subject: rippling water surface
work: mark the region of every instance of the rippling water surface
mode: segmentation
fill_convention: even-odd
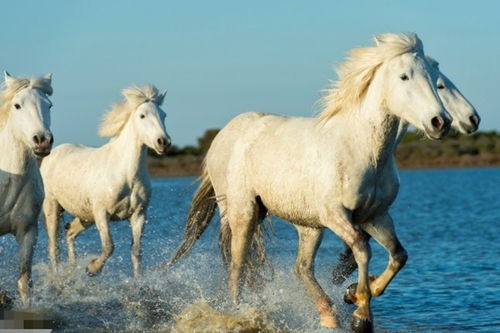
[[[217,247],[218,222],[214,220],[189,257],[167,272],[154,272],[149,268],[162,262],[172,253],[182,233],[184,220],[195,186],[189,186],[195,178],[175,178],[153,180],[153,197],[149,210],[149,218],[143,234],[143,250],[144,278],[136,283],[131,277],[129,224],[125,222],[112,223],[111,230],[116,249],[100,276],[91,278],[85,275],[85,264],[101,250],[97,230],[93,226],[76,240],[80,266],[72,273],[64,269],[58,276],[53,276],[48,269],[45,232],[41,223],[39,240],[34,260],[34,307],[45,309],[63,320],[62,332],[108,332],[171,331],[177,315],[193,304],[203,302],[218,310],[236,313],[262,311],[277,329],[295,332],[328,332],[319,327],[314,308],[297,280],[291,272],[296,253],[297,237],[294,228],[287,223],[275,219],[273,224],[276,236],[266,239],[268,252],[275,267],[274,279],[263,286],[256,295],[245,288],[243,304],[236,310],[227,299],[225,273]],[[392,283],[384,295],[372,301],[377,332],[500,332],[500,169],[425,170],[401,172],[401,191],[391,211],[401,240],[410,254],[408,263]],[[316,277],[336,304],[342,325],[347,328],[352,308],[341,301],[344,289],[355,277],[339,288],[334,288],[329,279],[332,267],[342,246],[340,240],[331,233],[326,233],[316,260]],[[0,237],[0,281],[2,288],[14,295],[17,270],[17,247],[13,236]],[[374,243],[370,272],[379,273],[385,266],[387,257],[383,249]],[[63,262],[66,255],[61,223],[60,236]]]

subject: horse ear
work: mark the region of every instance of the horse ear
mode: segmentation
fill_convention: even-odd
[[[6,85],[9,86],[13,83],[15,79],[6,71],[4,71],[4,80]]]
[[[439,62],[433,58],[429,56],[426,56],[426,59],[431,66],[432,67],[437,70],[439,70]]]
[[[42,78],[48,81],[50,85],[52,77],[52,73],[49,73],[47,74]]]
[[[378,35],[377,35],[373,37],[374,41],[376,45],[376,46],[380,46],[381,42],[382,44],[383,42],[382,36]]]
[[[160,105],[163,104],[164,98],[168,91],[168,90],[167,88],[164,92],[159,95],[159,103]]]

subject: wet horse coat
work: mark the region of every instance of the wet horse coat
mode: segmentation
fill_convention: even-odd
[[[439,96],[447,110],[453,118],[452,127],[463,134],[471,134],[477,131],[480,121],[479,115],[475,109],[467,99],[462,94],[451,80],[440,71],[437,82],[437,89]],[[338,285],[344,282],[356,269],[357,265],[350,247],[345,244],[345,248],[339,257],[339,261],[333,270],[333,282]],[[385,174],[389,183],[394,183],[396,188],[399,188],[399,178],[396,163],[393,155],[392,160],[386,169]],[[401,122],[399,127],[397,143],[406,135],[407,123]],[[437,61],[427,56],[428,61],[435,69],[439,70],[439,65]],[[299,235],[299,240],[305,237],[300,235],[303,229],[298,229]],[[364,235],[367,240],[371,237],[365,233]]]
[[[47,96],[52,94],[51,81],[51,75],[41,78],[28,79],[12,77],[5,72],[5,89],[1,92],[0,119],[0,236],[9,233],[14,234],[19,245],[19,268],[18,291],[22,301],[27,301],[30,295],[32,257],[37,238],[38,219],[44,196],[43,184],[38,166],[37,157],[43,157],[50,152],[53,140],[50,130],[50,117],[49,110],[52,105]]]
[[[89,263],[87,270],[89,275],[98,274],[113,251],[114,247],[108,225],[110,221],[129,219],[133,235],[131,260],[133,264],[135,277],[139,277],[141,272],[140,261],[140,241],[151,191],[146,156],[148,146],[159,154],[165,153],[170,141],[164,126],[165,113],[160,107],[164,97],[154,86],[148,85],[140,88],[134,87],[123,90],[124,101],[115,105],[106,115],[100,131],[101,135],[113,137],[108,143],[98,148],[89,147],[81,145],[67,144],[56,147],[50,157],[44,160],[41,167],[46,193],[43,207],[49,242],[49,256],[53,269],[57,269],[57,231],[60,215],[64,209],[76,218],[67,225],[66,239],[68,244],[68,254],[70,263],[73,267],[76,262],[74,246],[75,238],[95,222],[101,239],[102,249],[101,255]]]
[[[315,253],[324,227],[330,229],[349,245],[360,268],[357,287],[353,300],[357,307],[353,314],[353,327],[359,331],[368,331],[372,329],[371,297],[380,295],[406,261],[406,253],[397,238],[388,210],[397,194],[397,185],[383,176],[396,147],[401,121],[408,122],[422,130],[431,138],[439,138],[447,133],[451,120],[438,97],[436,85],[438,72],[425,59],[421,42],[415,34],[388,34],[375,37],[376,46],[352,50],[349,59],[338,68],[339,80],[325,98],[325,109],[318,118],[287,117],[255,112],[242,114],[228,123],[215,138],[207,154],[202,182],[193,200],[182,243],[167,265],[171,264],[187,253],[211,219],[216,203],[221,210],[221,247],[230,259],[229,274],[229,289],[234,300],[238,298],[243,269],[249,256],[248,252],[254,241],[255,231],[266,212],[289,221],[303,231],[295,271],[318,310],[321,324],[327,327],[337,327],[338,323],[330,299],[315,280],[312,270]],[[387,270],[372,282],[368,276],[368,263],[372,252],[361,231],[367,231],[390,252],[390,258]]]

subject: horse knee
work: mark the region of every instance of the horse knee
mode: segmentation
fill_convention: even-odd
[[[370,246],[366,240],[361,238],[357,240],[356,240],[351,247],[353,251],[354,256],[357,263],[368,263],[371,258],[371,250]]]
[[[141,252],[140,250],[140,246],[134,244],[132,247],[132,256],[135,257],[140,257]]]
[[[408,258],[408,254],[406,250],[399,244],[397,245],[399,245],[396,250],[393,256],[393,264],[394,268],[399,270],[400,269],[406,264]]]
[[[114,251],[114,244],[110,243],[112,244],[108,244],[104,246],[104,251],[103,251],[105,255],[109,257],[110,256],[111,256]]]
[[[297,261],[294,266],[293,271],[296,276],[300,279],[304,276],[310,274],[311,270],[310,271],[310,266],[306,263],[301,261]]]

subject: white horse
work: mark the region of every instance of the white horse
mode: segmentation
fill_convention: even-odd
[[[30,295],[32,257],[37,238],[38,225],[37,221],[40,211],[44,195],[43,186],[38,165],[37,159],[49,155],[52,145],[53,137],[50,131],[50,109],[52,104],[48,97],[52,94],[51,79],[51,74],[41,78],[15,78],[5,72],[5,87],[0,93],[0,224],[0,236],[9,233],[14,234],[19,245],[20,276],[17,283],[19,295],[23,301],[27,301]]]
[[[357,307],[353,314],[353,329],[364,332],[372,330],[371,297],[380,295],[406,261],[407,255],[397,238],[388,210],[397,195],[397,186],[387,182],[384,173],[392,158],[397,141],[400,121],[408,122],[423,131],[429,138],[438,139],[447,133],[452,120],[438,96],[436,84],[439,73],[425,58],[421,41],[415,34],[386,34],[375,37],[376,45],[352,50],[349,57],[338,69],[339,79],[324,99],[325,107],[319,118],[299,118],[252,112],[243,114],[234,119],[219,132],[207,153],[202,181],[193,199],[183,240],[173,257],[166,265],[172,264],[188,252],[209,222],[218,204],[221,212],[221,234],[220,243],[225,258],[230,258],[229,275],[229,288],[235,302],[239,294],[242,269],[249,259],[248,247],[259,247],[258,229],[264,216],[268,213],[289,221],[304,230],[301,234],[303,244],[309,244],[299,248],[295,271],[318,310],[321,326],[338,327],[336,316],[329,298],[316,281],[312,272],[314,256],[324,228],[328,228],[346,242],[353,251],[359,269],[358,284],[353,300]],[[361,231],[366,231],[387,249],[390,255],[388,268],[377,278],[370,281],[368,274],[368,263],[371,255],[370,248]],[[262,260],[263,254],[259,253],[257,257]]]
[[[440,71],[437,82],[437,89],[440,98],[447,110],[453,118],[452,127],[463,134],[471,134],[477,131],[480,121],[480,116],[472,105],[451,81]],[[345,248],[339,257],[339,261],[333,270],[333,283],[339,285],[356,270],[357,266],[351,249],[345,243]],[[399,178],[394,155],[386,170],[386,177],[389,178],[388,183],[394,184],[399,189]],[[401,122],[397,142],[401,140],[406,133],[408,123]],[[439,71],[439,63],[431,57],[427,57],[428,62]],[[350,302],[350,295],[353,291],[355,285],[351,285],[346,294],[346,301]],[[367,241],[371,236],[365,233]],[[299,239],[305,239],[305,237],[299,235]],[[298,230],[299,234],[302,231]]]
[[[74,242],[76,237],[95,222],[101,238],[102,252],[98,258],[91,261],[87,267],[87,274],[92,275],[98,274],[113,251],[114,247],[108,225],[110,221],[129,219],[133,236],[132,253],[131,257],[136,278],[140,277],[140,241],[151,191],[149,175],[147,169],[147,147],[153,149],[159,154],[165,153],[170,143],[170,139],[166,132],[164,124],[165,112],[160,108],[166,92],[160,95],[154,86],[148,85],[142,87],[133,87],[123,90],[124,101],[117,104],[105,115],[100,132],[102,136],[113,137],[108,143],[98,148],[94,148],[81,145],[66,144],[56,147],[50,156],[43,161],[41,169],[46,195],[43,208],[49,241],[49,256],[53,269],[57,270],[57,230],[59,219],[63,211],[67,211],[75,217],[73,221],[66,225],[66,236],[70,264],[74,266],[76,261],[75,257]]]

